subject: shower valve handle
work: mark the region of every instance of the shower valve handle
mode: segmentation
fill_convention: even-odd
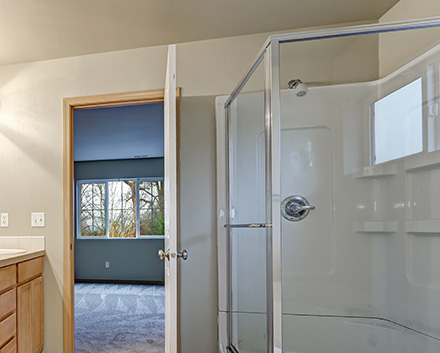
[[[316,207],[309,204],[309,203],[304,197],[297,195],[293,195],[295,196],[290,196],[283,200],[281,207],[283,217],[290,221],[299,221],[304,219],[308,215],[311,210],[315,210]]]
[[[311,210],[315,210],[315,206],[309,205],[294,204],[290,206],[290,210],[295,213],[301,212],[302,211]]]

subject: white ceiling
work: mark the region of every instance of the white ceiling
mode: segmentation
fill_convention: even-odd
[[[74,161],[92,161],[142,158],[158,158],[164,156],[164,141],[163,102],[154,104],[149,104],[76,110],[74,117]]]
[[[188,0],[184,1],[164,0],[0,0],[0,32],[2,36],[0,56],[0,65],[49,59],[86,54],[134,48],[266,32],[361,21],[376,21],[399,0]]]

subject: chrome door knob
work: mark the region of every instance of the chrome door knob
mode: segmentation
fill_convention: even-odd
[[[170,259],[170,252],[168,249],[167,252],[164,252],[162,249],[158,251],[158,256],[160,260],[164,260],[162,259],[167,258],[169,261]]]
[[[187,260],[188,256],[188,254],[187,250],[183,250],[180,254],[180,252],[177,252],[177,258],[182,258],[183,260]]]
[[[188,254],[187,250],[183,250],[182,252],[173,253],[170,255],[174,258],[182,258],[183,260],[187,260],[188,256]]]
[[[310,210],[314,210],[315,206],[310,205],[308,201],[303,197],[296,195],[290,196],[283,200],[281,207],[282,214],[285,219],[292,221],[299,221],[305,218],[309,214]]]

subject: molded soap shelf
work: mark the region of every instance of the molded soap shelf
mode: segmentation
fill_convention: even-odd
[[[427,153],[421,153],[406,157],[404,163],[404,168],[408,171],[413,170],[440,165],[440,151],[434,151]]]
[[[440,234],[440,220],[407,220],[405,223],[405,231],[408,233],[436,233]]]
[[[388,176],[395,175],[396,173],[396,165],[394,164],[380,164],[382,165],[378,165],[368,166],[363,168],[359,171],[354,174],[354,178],[356,179],[369,178],[375,178]]]
[[[393,233],[397,232],[397,221],[389,221],[381,220],[379,221],[358,221],[354,222],[354,231],[358,233]]]

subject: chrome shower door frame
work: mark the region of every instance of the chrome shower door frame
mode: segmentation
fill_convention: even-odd
[[[265,100],[264,125],[265,147],[265,197],[266,211],[264,223],[241,224],[231,224],[232,200],[234,191],[232,187],[233,173],[233,142],[231,117],[232,99],[225,104],[225,136],[226,140],[225,149],[225,154],[226,174],[225,185],[227,190],[225,224],[223,225],[226,231],[226,263],[227,285],[227,305],[228,309],[227,316],[227,350],[231,353],[236,353],[236,348],[232,345],[233,337],[233,304],[232,299],[233,295],[231,282],[233,277],[232,271],[233,263],[231,252],[231,234],[234,228],[251,228],[253,229],[266,228],[266,266],[267,298],[266,302],[267,312],[267,335],[268,349],[273,346],[271,333],[273,332],[272,325],[273,321],[272,312],[272,290],[271,286],[272,280],[272,226],[271,197],[272,193],[271,188],[271,165],[270,161],[271,157],[270,134],[271,121],[270,112],[270,93],[268,96],[267,81],[268,77],[265,77]],[[266,50],[263,50],[256,61],[254,68],[249,72],[248,77],[249,79],[260,64],[264,65],[265,73],[271,72],[270,68],[271,64],[270,58],[266,56]],[[240,92],[241,91],[237,91],[237,96]]]
[[[265,112],[265,130],[266,222],[267,316],[267,353],[283,353],[282,271],[282,252],[281,213],[280,209],[281,201],[281,164],[280,160],[281,148],[280,57],[280,45],[286,43],[371,34],[375,34],[425,28],[440,27],[440,16],[422,19],[363,25],[299,32],[269,36],[248,70],[234,90],[224,103],[218,102],[217,114],[224,114],[223,119],[217,119],[217,202],[218,220],[217,225],[219,257],[218,265],[219,271],[219,308],[226,307],[228,312],[219,311],[219,353],[236,353],[235,348],[231,348],[232,338],[232,273],[230,243],[231,228],[224,226],[230,225],[231,197],[233,192],[230,188],[232,175],[231,173],[232,143],[230,124],[232,102],[236,99],[257,68],[264,60],[265,74],[264,108]],[[222,256],[226,256],[226,266]],[[226,283],[226,288],[222,288],[222,283]],[[226,314],[226,320],[221,315]]]
[[[282,272],[281,263],[281,215],[280,211],[281,197],[280,157],[281,147],[280,135],[279,132],[281,128],[280,99],[280,44],[277,39],[273,39],[267,48],[267,52],[265,84],[265,123],[266,145],[266,216],[272,227],[267,230],[266,258],[267,262],[267,353],[282,353],[282,287],[281,276]]]

